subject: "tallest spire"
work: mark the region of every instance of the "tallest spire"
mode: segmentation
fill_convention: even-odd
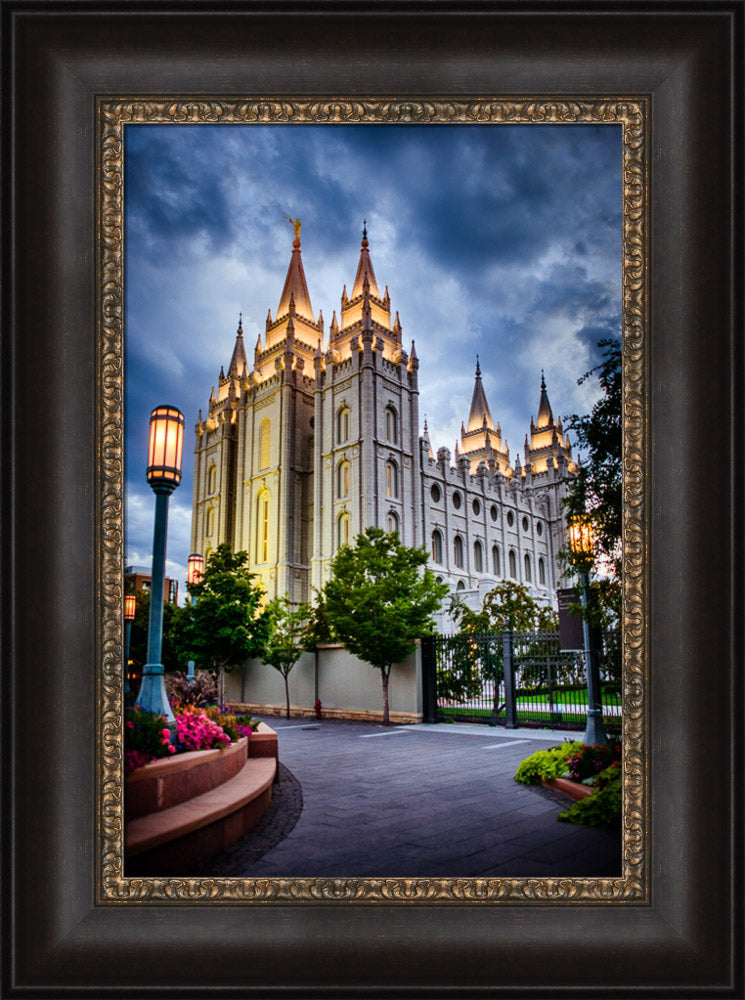
[[[468,431],[473,431],[481,428],[485,426],[492,430],[496,430],[492,419],[483,386],[478,356],[477,354],[476,363],[475,381],[468,424]]]
[[[370,294],[376,298],[380,299],[380,295],[377,284],[369,252],[369,245],[367,237],[366,219],[363,224],[360,258],[351,297],[352,300],[365,291],[365,282],[368,281]]]
[[[301,225],[299,218],[295,219],[285,216],[293,225],[294,233],[293,249],[277,313],[278,318],[288,313],[293,303],[296,313],[301,315],[313,322],[313,314],[301,257],[300,229]]]

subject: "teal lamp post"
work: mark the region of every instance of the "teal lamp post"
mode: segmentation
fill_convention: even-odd
[[[174,407],[164,405],[155,408],[151,414],[147,473],[147,479],[155,494],[156,499],[153,547],[147,657],[136,705],[148,711],[165,716],[169,723],[175,726],[175,717],[170,707],[164,683],[164,667],[161,661],[162,654],[163,611],[168,505],[170,495],[180,482],[184,431],[184,415]]]
[[[583,743],[591,745],[602,744],[608,740],[603,721],[601,692],[597,653],[592,644],[590,624],[587,613],[589,605],[589,575],[594,559],[594,542],[591,522],[588,516],[579,516],[573,518],[569,525],[569,543],[574,565],[578,573],[581,590],[581,602],[583,610],[583,639],[585,658],[588,707]]]
[[[202,555],[198,553],[193,553],[188,556],[187,565],[187,588],[200,582],[202,578],[204,565],[204,559]],[[188,660],[188,667],[187,678],[190,683],[194,680],[194,660]],[[194,595],[190,593],[190,601],[193,606],[195,600]]]
[[[125,641],[124,659],[125,677],[124,691],[128,695],[130,690],[129,679],[129,657],[131,637],[131,629],[136,610],[136,597],[133,592],[132,594],[127,594],[124,598]]]

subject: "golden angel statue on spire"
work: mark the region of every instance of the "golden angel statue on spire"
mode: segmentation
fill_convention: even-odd
[[[294,236],[296,240],[299,240],[299,236],[301,227],[301,222],[299,218],[293,219],[289,216],[285,215],[283,217],[289,221],[290,221],[293,226],[294,230]]]

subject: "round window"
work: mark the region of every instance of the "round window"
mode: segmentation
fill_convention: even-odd
[[[473,513],[478,516],[480,513],[481,507],[480,503],[478,499],[474,499],[473,504]]]
[[[439,487],[437,484],[433,484],[430,492],[432,501],[436,503],[440,501],[441,497],[441,492]]]
[[[514,515],[512,511],[509,511],[507,515],[507,523],[511,528],[514,524]]]
[[[529,521],[527,517],[523,517],[522,522],[522,526],[524,531],[527,532],[529,529]]]
[[[490,510],[490,514],[492,521],[496,522],[498,518],[498,509],[496,505],[492,505]]]
[[[453,505],[456,509],[460,509],[461,505],[461,496],[459,492],[454,492],[452,497],[452,501]]]

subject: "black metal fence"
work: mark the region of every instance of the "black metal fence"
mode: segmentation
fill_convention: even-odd
[[[588,707],[585,654],[584,650],[561,650],[558,632],[524,633],[506,631],[493,634],[433,636],[422,640],[425,721],[473,721],[508,727],[530,726],[584,730]],[[620,729],[622,713],[621,697],[620,642],[617,633],[608,633],[601,638],[598,651],[604,724],[608,730]]]

